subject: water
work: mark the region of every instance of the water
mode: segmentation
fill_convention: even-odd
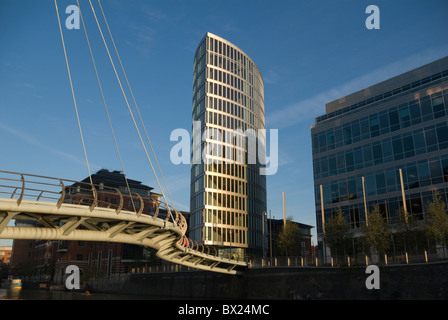
[[[152,297],[140,295],[125,295],[117,294],[97,293],[93,293],[89,295],[84,294],[79,292],[61,291],[53,291],[41,289],[0,289],[0,300],[157,300],[157,297]]]

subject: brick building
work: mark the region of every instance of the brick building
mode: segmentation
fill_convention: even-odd
[[[10,264],[11,260],[12,252],[12,247],[8,246],[0,246],[0,265],[1,263],[6,264]]]
[[[281,255],[278,244],[278,239],[279,235],[282,231],[284,226],[284,219],[267,219],[267,231],[265,232],[267,245],[266,246],[266,256],[269,257],[272,251],[272,257],[277,257]],[[299,245],[294,252],[289,253],[288,255],[293,256],[300,256],[307,259],[311,260],[313,256],[313,250],[311,242],[311,229],[315,227],[301,223],[292,221],[291,222],[297,226],[299,241]]]
[[[64,277],[67,266],[74,265],[78,266],[81,271],[81,277],[98,275],[99,276],[119,274],[131,272],[131,268],[158,265],[162,263],[153,253],[151,249],[136,245],[108,242],[40,240],[14,240],[14,256],[12,264],[12,273],[27,276],[37,281],[54,281],[60,283]],[[159,194],[152,192],[153,188],[145,185],[139,181],[128,179],[120,172],[103,169],[90,176],[95,187],[97,206],[116,208],[120,207],[125,210],[133,211],[153,215],[158,208]],[[65,203],[91,204],[94,199],[89,177],[83,180],[65,188]],[[163,217],[166,213],[160,210],[159,217]],[[31,224],[35,222],[26,222],[25,226]],[[184,216],[188,217],[188,213],[183,212]],[[128,189],[132,194],[132,200],[129,194]]]

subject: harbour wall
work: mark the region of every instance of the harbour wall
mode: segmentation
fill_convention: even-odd
[[[169,272],[137,274],[132,274],[120,283],[103,282],[92,286],[100,292],[141,295],[172,299],[229,299],[246,300],[250,299],[289,300],[299,299],[352,300],[380,299],[389,300],[428,299],[448,299],[448,262],[423,264],[379,266],[379,289],[367,289],[366,280],[371,274],[366,272],[366,267],[337,268],[329,267],[284,267],[249,269],[240,275],[229,275],[203,271]]]

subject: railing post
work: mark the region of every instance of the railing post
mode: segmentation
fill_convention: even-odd
[[[65,198],[66,193],[64,184],[62,180],[60,179],[59,179],[61,187],[61,196],[57,203],[57,208],[59,209],[61,206]]]
[[[92,184],[92,188],[91,190],[94,198],[93,201],[92,205],[90,207],[90,211],[94,211],[92,210],[97,206],[98,202],[98,195],[95,187]]]
[[[159,213],[159,207],[161,202],[159,201],[155,201],[156,203],[156,209],[155,213],[153,217],[153,219],[156,219]]]
[[[116,188],[113,188],[117,191],[120,198],[120,200],[118,208],[117,207],[116,212],[118,215],[121,211],[123,207],[124,201],[123,196],[120,190]],[[131,197],[131,202],[132,200],[132,195]]]
[[[39,200],[44,192],[45,191],[41,191],[36,200],[36,201],[40,201]]]
[[[18,207],[20,205],[24,195],[25,187],[25,180],[23,174],[21,174],[22,188],[22,189],[19,199],[18,198],[17,203]]]

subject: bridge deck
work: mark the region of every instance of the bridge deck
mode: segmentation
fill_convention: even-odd
[[[7,239],[79,240],[128,243],[154,248],[159,258],[174,263],[194,268],[216,272],[231,274],[235,274],[247,268],[247,263],[210,254],[210,248],[204,247],[185,237],[186,225],[185,219],[177,211],[162,218],[157,212],[153,215],[130,211],[119,208],[107,208],[98,206],[98,198],[93,190],[93,202],[86,204],[80,204],[66,203],[67,196],[63,182],[59,178],[57,186],[62,189],[54,202],[41,200],[43,193],[50,191],[26,187],[31,183],[36,184],[35,180],[25,183],[25,174],[0,171],[0,173],[20,175],[21,179],[8,179],[1,177],[0,193],[6,194],[5,190],[12,190],[9,198],[0,198],[0,238]],[[11,220],[22,221],[34,221],[33,226],[12,226],[8,225]],[[25,199],[29,191],[38,191],[39,196],[35,199]],[[4,185],[5,181],[16,182]],[[56,178],[39,177],[48,179]]]

